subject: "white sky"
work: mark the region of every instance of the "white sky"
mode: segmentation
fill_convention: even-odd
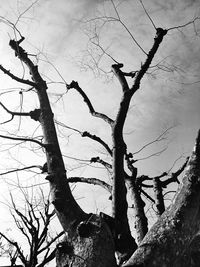
[[[197,132],[200,127],[200,98],[199,85],[200,77],[199,72],[200,52],[199,43],[200,25],[196,23],[196,28],[192,25],[180,31],[174,30],[166,36],[153,63],[153,65],[166,58],[167,63],[177,67],[177,71],[172,73],[160,71],[155,73],[155,77],[147,74],[141,84],[141,88],[136,94],[132,102],[125,129],[125,136],[130,152],[136,151],[145,144],[152,140],[168,127],[175,126],[169,133],[166,143],[158,144],[140,154],[138,158],[146,156],[168,145],[168,149],[160,157],[156,157],[137,163],[139,174],[157,175],[171,167],[174,161],[181,155],[187,156],[192,149]],[[78,62],[87,46],[87,38],[83,31],[83,26],[78,20],[94,17],[97,4],[104,1],[82,0],[39,0],[21,19],[17,25],[22,34],[26,39],[23,44],[29,53],[35,54],[41,51],[40,58],[44,60],[46,55],[51,63],[57,68],[68,84],[75,79],[91,99],[97,111],[104,112],[113,118],[115,117],[120,99],[121,88],[115,78],[109,83],[103,78],[95,78],[93,73],[81,71]],[[110,143],[109,127],[100,120],[91,118],[85,105],[77,93],[70,91],[58,101],[54,94],[65,94],[64,84],[52,84],[48,87],[56,119],[72,127],[77,128],[82,131],[87,130],[102,137]],[[144,0],[145,6],[157,27],[167,28],[187,23],[199,14],[199,1],[185,0],[171,1]],[[108,52],[117,60],[123,62],[127,71],[137,70],[145,59],[144,55],[118,23],[114,23],[102,30],[100,36],[101,45],[109,46]],[[155,33],[152,25],[138,1],[134,1],[120,1],[118,8],[119,13],[124,22],[145,51],[150,51]],[[59,127],[63,154],[87,160],[96,155],[103,150],[93,142],[89,142],[68,130]],[[102,209],[106,213],[110,210],[107,194],[102,190],[93,186],[86,187],[82,185],[75,188],[75,195],[83,197],[80,202],[83,207],[91,211]],[[14,37],[12,30],[0,20],[0,64],[17,74],[22,75],[23,69],[8,46],[9,39]],[[33,1],[0,0],[0,16],[15,22],[18,15],[24,11]],[[19,125],[19,118],[8,125],[1,125],[0,133],[13,133],[38,136],[41,130],[36,129],[37,123],[24,118]],[[42,165],[45,161],[44,154],[35,147],[36,155],[28,151],[30,143],[20,148],[16,147],[11,150],[13,156],[19,161],[27,165],[37,164]],[[77,165],[66,157],[66,164],[69,176],[76,175],[108,179],[107,174],[99,168],[91,168],[87,165],[71,171]],[[18,161],[12,159],[4,140],[0,140],[3,159],[0,166],[1,172],[22,165]],[[1,95],[0,99],[11,110],[19,109],[21,100],[18,89],[10,94]],[[39,68],[44,78],[49,77],[54,81],[63,82],[58,74],[50,64],[40,61]],[[8,176],[3,176],[1,190],[1,201],[5,202],[7,187],[13,192],[17,192],[16,188],[4,183],[3,179],[16,184],[17,176],[13,174]],[[37,100],[34,95],[25,94],[23,111],[29,111],[37,106]],[[18,179],[27,183],[44,182],[44,178],[25,173],[19,173]],[[5,88],[21,86],[0,73],[0,92],[4,92]],[[105,71],[110,71],[110,67],[113,62],[108,58],[101,60],[101,66]],[[110,15],[116,15],[110,4],[110,1],[105,1],[104,10]],[[8,226],[8,220],[6,206],[0,205],[6,215],[3,222]],[[8,118],[1,108],[1,122]]]

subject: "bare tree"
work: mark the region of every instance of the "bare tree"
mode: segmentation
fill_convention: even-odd
[[[40,199],[30,199],[30,195],[23,193],[25,206],[21,208],[16,205],[12,195],[11,196],[11,201],[10,212],[14,221],[15,228],[15,237],[9,237],[9,233],[0,232],[0,236],[3,244],[1,249],[3,254],[10,259],[11,266],[16,266],[16,263],[20,262],[24,266],[28,267],[29,266],[36,266],[40,267],[44,266],[55,258],[56,249],[56,245],[59,239],[64,233],[63,231],[57,234],[51,234],[50,224],[52,220],[55,216],[55,212],[50,206],[49,200],[45,198],[41,191],[41,195]],[[16,236],[18,229],[20,233],[18,239],[16,239]],[[18,241],[19,238],[21,241]],[[20,238],[21,234],[22,238]]]
[[[76,129],[72,129],[84,136],[98,143],[105,149],[111,160],[107,162],[98,156],[90,158],[90,163],[103,165],[111,175],[111,183],[109,184],[94,177],[67,177],[65,165],[56,129],[56,123],[49,99],[48,92],[48,85],[31,56],[22,46],[26,41],[25,37],[17,30],[16,24],[10,24],[16,32],[16,38],[10,40],[9,45],[23,66],[23,70],[28,69],[30,75],[17,76],[0,64],[0,70],[15,81],[21,84],[26,88],[26,92],[35,92],[38,98],[39,106],[33,110],[25,112],[10,111],[1,101],[2,108],[11,115],[11,119],[5,122],[12,121],[15,116],[29,117],[41,126],[42,132],[42,137],[38,138],[4,135],[0,135],[4,139],[20,142],[30,142],[42,149],[45,153],[47,162],[45,166],[41,167],[42,171],[47,173],[46,179],[49,183],[52,201],[58,218],[67,237],[57,246],[57,267],[72,266],[98,267],[125,266],[183,266],[182,257],[186,257],[190,261],[190,257],[188,249],[199,232],[199,188],[200,133],[198,134],[194,150],[190,158],[174,172],[166,171],[155,177],[150,177],[146,175],[139,175],[136,165],[138,153],[155,142],[160,142],[164,137],[165,132],[152,141],[146,144],[135,152],[130,151],[124,137],[124,127],[132,99],[140,88],[141,83],[145,75],[154,67],[152,63],[161,45],[169,33],[176,29],[181,29],[198,21],[199,16],[185,24],[165,29],[155,25],[141,1],[142,6],[154,30],[154,38],[149,51],[145,51],[121,18],[116,4],[110,0],[116,16],[101,16],[87,22],[99,20],[104,24],[111,21],[118,22],[127,32],[136,46],[145,57],[143,61],[136,71],[124,71],[124,64],[114,59],[100,44],[98,34],[90,40],[92,44],[99,48],[103,55],[109,56],[114,62],[111,67],[113,73],[121,87],[121,100],[114,119],[104,113],[96,111],[90,99],[77,81],[67,82],[63,79],[63,83],[67,91],[74,89],[79,93],[86,105],[91,115],[104,121],[110,127],[112,142],[109,146],[102,138],[87,131],[82,132]],[[112,211],[112,216],[103,213],[97,214],[86,213],[79,205],[72,194],[69,184],[71,182],[84,182],[102,186],[111,193]],[[166,192],[163,191],[172,183],[180,184],[179,177],[186,168],[185,174],[178,192],[170,207],[166,209],[165,200]],[[147,217],[145,213],[145,205],[144,196],[154,206],[158,220],[149,231]],[[137,241],[132,235],[128,215],[127,191],[130,192],[131,199],[130,203],[134,210],[134,217]],[[26,227],[37,224],[37,218],[30,207],[30,216],[28,220],[17,209],[13,203],[15,210],[20,216]],[[18,245],[11,243],[17,250],[21,261],[25,264],[25,259]],[[37,265],[37,259],[35,254],[31,251],[30,260]],[[166,65],[156,63],[156,68],[166,70]],[[160,155],[166,148],[149,156]],[[154,192],[154,197],[147,192],[152,188]],[[93,58],[98,70],[100,70],[97,60]],[[6,235],[1,235],[6,239]]]

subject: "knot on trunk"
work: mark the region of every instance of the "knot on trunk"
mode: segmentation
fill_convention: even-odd
[[[41,110],[40,109],[36,109],[32,111],[30,111],[30,115],[31,119],[36,120],[34,121],[39,121],[40,116],[41,112]]]
[[[94,214],[90,213],[88,219],[80,222],[77,227],[77,233],[80,237],[85,238],[87,238],[91,236],[97,235],[99,232],[102,224],[97,221],[96,220]]]
[[[64,241],[63,241],[58,244],[57,244],[56,248],[59,254],[64,254],[73,255],[74,251],[74,249],[72,245],[73,244],[71,244],[66,240]]]

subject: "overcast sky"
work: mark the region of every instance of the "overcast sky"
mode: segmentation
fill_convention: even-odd
[[[83,131],[88,130],[93,134],[99,135],[111,145],[109,127],[100,120],[91,118],[87,108],[78,94],[72,91],[67,92],[62,79],[69,83],[73,80],[77,81],[91,99],[97,111],[104,112],[113,118],[115,118],[121,94],[121,89],[117,80],[111,75],[110,70],[113,63],[110,57],[102,57],[99,67],[109,75],[104,76],[102,71],[99,76],[97,70],[90,72],[88,65],[93,64],[88,53],[91,48],[88,39],[89,30],[95,29],[82,21],[104,15],[118,17],[111,1],[77,0],[38,0],[27,12],[23,13],[31,5],[32,1],[0,0],[0,14],[2,18],[0,22],[0,64],[19,75],[23,75],[23,67],[14,56],[8,45],[10,38],[15,38],[12,28],[6,23],[5,18],[14,24],[21,13],[21,17],[16,26],[25,38],[23,45],[30,54],[37,54],[38,58],[32,57],[35,62],[39,58],[39,69],[47,81],[54,81],[62,83],[51,83],[48,89],[56,119],[72,127]],[[140,154],[136,155],[136,159],[140,159],[164,148],[169,147],[160,157],[153,157],[147,160],[138,161],[137,166],[140,174],[156,175],[168,170],[176,159],[182,155],[186,157],[191,152],[200,124],[200,93],[199,86],[200,76],[199,72],[200,52],[200,22],[195,23],[179,30],[170,31],[164,39],[154,60],[152,66],[162,62],[166,71],[152,68],[142,81],[140,90],[136,94],[132,101],[124,132],[130,152],[134,152],[152,140],[169,127],[175,127],[169,131],[166,141],[151,147]],[[124,63],[125,71],[137,71],[146,57],[142,50],[148,52],[152,46],[155,29],[138,0],[115,2],[121,19],[142,48],[138,47],[124,28],[118,22],[113,22],[100,29],[100,44],[116,61]],[[199,1],[185,0],[169,1],[153,0],[143,0],[144,4],[148,13],[156,27],[169,28],[187,23],[200,15],[200,9]],[[84,164],[82,168],[74,169],[78,164],[73,164],[69,157],[73,157],[88,160],[93,156],[103,155],[102,150],[98,145],[81,139],[79,135],[62,128],[58,128],[62,145],[62,151],[66,156],[66,164],[69,176],[73,174],[90,176],[100,178],[108,179],[106,173],[100,169],[90,168]],[[38,164],[42,165],[45,160],[43,153],[37,151],[35,157],[24,144],[20,151],[16,146],[12,151],[12,156],[16,159],[11,161],[11,155],[6,151],[5,141],[1,141],[2,145],[2,162],[0,166],[2,172],[11,168],[22,166],[21,162],[26,165]],[[75,189],[75,194],[84,197],[80,202],[82,206],[92,210],[101,208],[108,212],[109,210],[104,201],[108,198],[107,194],[100,193],[96,199],[97,188],[91,187],[87,190],[82,186]],[[1,95],[1,101],[11,109],[20,110],[22,98],[19,94],[19,85],[0,72],[0,92],[6,92],[6,88],[16,88],[9,94]],[[41,133],[36,124],[25,119],[21,121],[14,120],[10,125],[2,125],[0,132],[36,136]],[[29,95],[24,94],[23,104],[23,111],[28,111],[37,107],[37,100],[33,94]],[[5,193],[7,188],[15,190],[2,181],[3,195],[0,200],[5,202],[7,197]],[[2,179],[16,183],[17,175],[8,176],[4,175]],[[42,182],[40,178],[30,174],[30,181]],[[7,118],[5,111],[1,110],[1,122]],[[27,173],[17,177],[22,180],[27,180]],[[5,223],[9,222],[6,216]],[[62,94],[62,98],[57,97]]]

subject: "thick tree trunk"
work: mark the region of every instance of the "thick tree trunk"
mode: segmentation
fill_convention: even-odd
[[[190,244],[188,248],[185,252],[183,256],[180,260],[177,266],[184,267],[199,267],[200,263],[200,233],[198,233],[193,239]]]
[[[114,254],[114,242],[113,237],[107,226],[101,217],[91,214],[86,223],[87,224],[80,224],[75,234],[71,239],[67,238],[61,243],[58,246],[56,259],[57,267],[64,267],[68,266],[79,267],[116,267],[116,262]]]
[[[124,266],[129,267],[143,266],[147,267],[160,266],[170,267],[173,266],[175,267],[182,266],[182,256],[186,253],[191,242],[198,232],[200,223],[200,131],[199,133],[196,142],[195,148],[192,155],[189,160],[185,174],[183,179],[181,188],[178,193],[173,203],[161,216],[146,236],[136,251]]]
[[[102,217],[91,214],[87,214],[79,207],[72,194],[68,183],[64,164],[58,140],[53,117],[53,113],[51,109],[47,92],[47,85],[40,75],[38,68],[29,58],[28,55],[19,44],[25,39],[23,38],[19,41],[11,40],[10,43],[11,48],[15,51],[15,55],[23,62],[24,62],[29,69],[33,82],[28,82],[36,89],[39,101],[39,109],[37,109],[31,113],[35,120],[40,122],[44,137],[43,147],[46,153],[48,174],[46,178],[50,184],[51,198],[60,222],[66,234],[65,240],[58,245],[57,262],[57,267],[65,267],[69,266],[78,267],[105,267],[116,266],[116,263],[114,251],[115,251],[113,237],[110,230]]]

